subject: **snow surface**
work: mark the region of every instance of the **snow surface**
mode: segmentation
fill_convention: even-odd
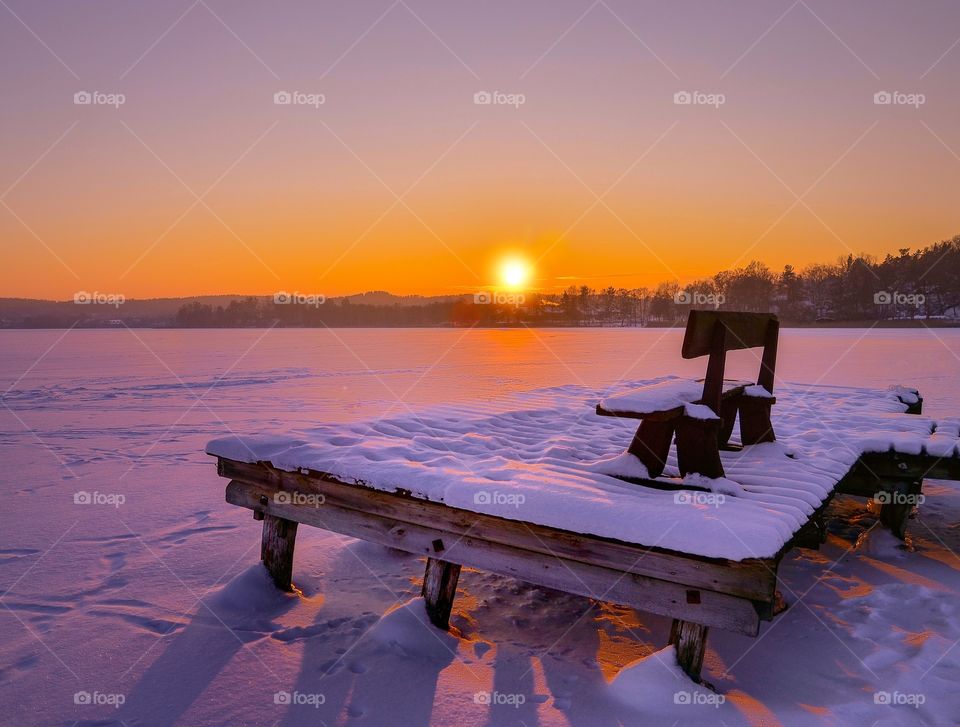
[[[719,419],[718,415],[714,413],[712,409],[708,406],[703,404],[687,403],[684,406],[684,412],[687,417],[700,420],[706,420]]]
[[[458,416],[493,407],[495,398],[545,385],[583,383],[584,396],[620,376],[703,375],[703,362],[678,359],[683,330],[367,330],[0,331],[0,481],[5,517],[0,532],[0,724],[19,727],[321,725],[332,727],[631,727],[746,726],[956,725],[960,709],[960,486],[928,479],[906,546],[891,538],[863,499],[840,496],[828,508],[829,537],[820,551],[794,550],[781,562],[779,588],[790,607],[753,638],[711,629],[703,675],[726,700],[719,706],[674,703],[676,692],[692,693],[690,682],[676,673],[666,650],[670,619],[529,585],[504,576],[463,569],[454,606],[452,642],[435,629],[407,630],[397,623],[416,613],[424,562],[414,556],[313,528],[299,528],[294,571],[297,594],[278,594],[259,564],[260,526],[245,509],[230,506],[203,444],[228,428],[242,434],[383,416],[455,402]],[[895,330],[783,329],[778,370],[788,379],[884,388],[892,380],[920,385],[926,410],[935,414],[944,444],[958,433],[960,330]],[[586,460],[615,456],[629,442],[630,424],[621,421],[614,443],[587,442]],[[675,684],[625,697],[610,683],[659,679]],[[74,503],[77,490],[126,496],[120,506]],[[80,691],[123,696],[123,706],[74,704]],[[755,373],[757,360],[743,356],[743,374]],[[528,397],[515,408],[551,404]],[[291,694],[291,703],[276,703],[277,693]]]
[[[755,384],[745,387],[743,395],[754,398],[774,398],[772,393],[760,384]],[[899,397],[903,402],[908,403],[903,397]]]
[[[268,462],[285,471],[311,470],[330,474],[342,481],[386,491],[409,490],[412,495],[458,508],[692,554],[736,560],[774,556],[824,500],[862,453],[889,451],[918,454],[928,446],[940,456],[955,453],[958,442],[953,425],[938,434],[933,418],[904,414],[903,389],[872,390],[860,388],[782,384],[772,416],[778,440],[721,454],[726,480],[715,488],[709,482],[699,485],[727,496],[709,505],[676,497],[674,492],[627,483],[613,476],[645,476],[644,466],[625,450],[638,421],[597,416],[593,409],[601,394],[575,385],[536,390],[491,407],[437,407],[413,415],[343,424],[327,424],[283,434],[220,437],[208,443],[207,453],[244,462]],[[676,392],[698,386],[698,382],[669,377],[660,380],[625,382],[620,387],[631,393],[605,401],[633,401],[636,390]],[[708,408],[686,403],[692,416],[714,416]],[[663,479],[678,476],[673,453]]]
[[[670,410],[692,402],[701,398],[703,391],[703,382],[674,376],[651,382],[636,382],[621,393],[603,397],[599,404],[605,410],[612,413],[637,413],[642,414]],[[749,386],[751,382],[725,379],[723,385],[723,391],[727,392],[739,386],[744,387]]]

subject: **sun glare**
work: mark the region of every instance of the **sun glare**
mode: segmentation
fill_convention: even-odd
[[[526,285],[530,279],[531,271],[530,266],[525,260],[517,258],[510,258],[503,261],[500,268],[500,278],[503,285],[510,288],[520,288]]]

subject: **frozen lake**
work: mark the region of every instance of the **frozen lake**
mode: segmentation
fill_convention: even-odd
[[[960,673],[960,630],[959,496],[950,483],[932,483],[919,518],[911,522],[914,552],[902,549],[875,524],[863,501],[843,499],[833,506],[838,522],[822,551],[795,551],[782,566],[787,602],[798,602],[753,640],[719,632],[711,637],[704,674],[728,698],[723,707],[674,705],[672,691],[640,712],[614,698],[606,684],[625,665],[665,645],[667,620],[478,573],[464,573],[453,619],[459,639],[412,642],[398,606],[416,595],[423,566],[412,557],[312,529],[301,529],[294,572],[302,597],[287,597],[259,588],[259,525],[223,500],[223,484],[203,450],[207,439],[231,432],[247,434],[314,423],[403,415],[434,404],[489,400],[530,389],[574,383],[593,387],[671,374],[702,376],[706,360],[680,360],[681,329],[230,330],[124,330],[0,331],[0,447],[5,514],[0,544],[0,625],[0,705],[9,724],[347,724],[464,724],[589,725],[694,723],[759,724],[764,717],[797,723],[952,724],[960,713],[955,685]],[[960,329],[787,329],[782,332],[777,373],[785,381],[881,387],[897,383],[918,387],[932,416],[960,415]],[[749,352],[731,353],[728,377],[756,377],[757,358]],[[921,706],[875,704],[873,694],[879,690],[925,696]],[[323,704],[274,704],[278,691],[323,695]],[[524,694],[523,703],[483,704],[476,693]],[[124,704],[74,704],[77,691]],[[75,492],[99,493],[102,504],[75,504]]]

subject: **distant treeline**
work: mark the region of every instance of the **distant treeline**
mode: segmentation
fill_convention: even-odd
[[[849,255],[832,264],[816,264],[799,271],[789,264],[777,273],[758,261],[690,284],[664,283],[653,289],[571,287],[561,293],[482,293],[420,305],[371,305],[342,300],[276,303],[271,299],[251,297],[222,306],[194,303],[181,307],[174,324],[185,327],[282,326],[427,326],[450,325],[618,326],[669,325],[684,320],[690,307],[775,312],[786,323],[804,324],[855,321],[960,319],[960,235],[918,251],[902,250],[881,260],[865,255]]]
[[[73,303],[0,298],[0,326],[21,328],[134,326],[161,327],[240,327],[298,326],[313,327],[468,326],[659,326],[683,323],[690,307],[775,312],[787,324],[835,324],[896,321],[895,325],[960,325],[960,240],[958,236],[914,252],[905,248],[880,260],[868,255],[848,255],[831,264],[816,264],[799,271],[789,264],[776,273],[759,261],[682,286],[666,282],[653,289],[573,286],[559,293],[504,293],[488,292],[440,297],[396,296],[381,291],[325,300],[323,296],[288,293],[257,297],[223,296],[188,299],[121,300],[123,296],[78,292]]]

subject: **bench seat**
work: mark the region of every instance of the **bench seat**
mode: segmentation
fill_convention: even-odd
[[[702,397],[703,380],[683,379],[675,379],[640,388],[602,400],[597,406],[598,415],[665,421],[683,415],[686,405],[698,403]],[[725,379],[723,383],[722,396],[728,398],[742,395],[747,388],[754,386],[752,382]]]

